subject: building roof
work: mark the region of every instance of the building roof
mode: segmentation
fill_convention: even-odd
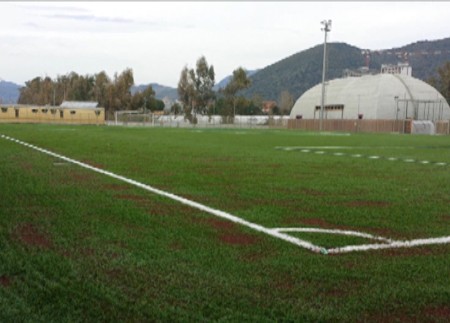
[[[427,120],[450,119],[450,108],[444,97],[434,88],[423,81],[407,75],[391,74],[379,74],[375,75],[366,75],[359,77],[342,78],[329,81],[326,86],[325,107],[343,106],[343,109],[327,109],[324,118],[333,119],[356,119],[361,113],[364,119],[396,119],[413,118],[421,120]],[[322,85],[318,84],[307,91],[296,101],[291,111],[290,118],[295,118],[300,115],[306,119],[319,118],[320,111],[315,108],[321,105],[321,95]]]
[[[61,108],[80,109],[96,109],[98,105],[98,102],[88,101],[63,101],[60,106]]]

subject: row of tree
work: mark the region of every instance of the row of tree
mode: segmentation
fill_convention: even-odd
[[[20,89],[19,104],[51,105],[58,106],[64,101],[97,101],[100,107],[104,107],[108,116],[119,110],[134,110],[143,109],[149,111],[164,110],[164,102],[155,98],[155,93],[150,85],[143,90],[131,94],[131,89],[134,85],[133,71],[129,68],[111,78],[103,71],[93,75],[80,75],[74,72],[64,75],[58,75],[56,79],[37,77],[29,81],[25,82],[25,86]],[[195,68],[189,69],[187,65],[182,69],[177,89],[180,104],[176,103],[172,107],[172,112],[176,114],[184,114],[187,119],[195,124],[197,114],[208,115],[217,114],[232,122],[236,114],[245,115],[259,115],[264,114],[262,109],[263,103],[261,95],[255,93],[251,99],[243,97],[242,91],[250,87],[251,81],[248,77],[246,71],[241,67],[234,70],[231,79],[225,87],[216,92],[214,91],[215,79],[214,67],[209,65],[206,59],[203,55],[197,60]],[[280,105],[272,109],[270,113],[275,114],[288,114],[293,105],[293,97],[286,91],[282,91],[280,98]]]
[[[99,106],[104,107],[107,113],[111,113],[118,110],[129,110],[146,109],[152,111],[165,109],[163,101],[155,99],[155,93],[150,85],[143,90],[131,95],[131,88],[134,84],[133,70],[127,69],[120,74],[116,73],[112,79],[103,71],[94,75],[80,75],[74,72],[64,75],[58,75],[54,81],[49,77],[43,78],[37,77],[29,81],[25,82],[25,86],[21,88],[18,103],[23,104],[48,105],[59,105],[64,101],[95,101],[99,103]]]
[[[241,66],[233,71],[231,78],[227,85],[216,93],[213,89],[215,82],[215,76],[214,67],[208,65],[206,58],[203,56],[197,60],[195,69],[185,66],[181,72],[177,89],[181,106],[177,104],[172,107],[172,111],[176,114],[180,113],[184,113],[186,118],[195,124],[197,119],[197,114],[206,115],[222,115],[224,122],[233,122],[234,118],[236,114],[247,115],[259,115],[264,114],[262,109],[263,101],[261,96],[257,94],[253,95],[252,99],[245,98],[242,94],[242,91],[250,87],[251,81],[248,77],[246,72]],[[281,109],[277,105],[271,113],[280,114],[284,113],[288,114],[293,105],[293,97],[286,91],[280,96],[280,101],[283,106]]]
[[[127,69],[119,74],[115,73],[114,77],[110,78],[104,71],[93,75],[80,75],[74,72],[64,75],[59,75],[53,80],[49,77],[42,78],[38,77],[26,82],[24,87],[20,89],[19,104],[53,105],[60,105],[64,100],[73,101],[97,101],[103,107],[109,115],[118,110],[132,110],[143,109],[149,111],[164,110],[164,103],[160,100],[156,99],[154,90],[150,85],[142,90],[131,94],[131,89],[134,84],[133,70]],[[180,103],[173,104],[172,112],[176,114],[184,114],[190,121],[195,122],[197,114],[209,115],[216,114],[222,115],[232,122],[235,115],[255,115],[264,114],[262,96],[257,93],[249,93],[246,89],[250,88],[251,82],[245,70],[240,67],[234,70],[230,81],[225,87],[217,92],[213,90],[215,83],[215,76],[214,67],[208,65],[206,58],[202,56],[197,60],[195,68],[189,69],[187,65],[182,69],[177,89]],[[450,103],[450,61],[437,69],[437,74],[426,81],[435,87]],[[269,112],[273,114],[289,114],[295,100],[287,89],[280,92],[277,105]]]
[[[450,61],[447,61],[445,64],[438,68],[437,73],[436,75],[428,79],[427,82],[438,90],[446,99],[449,104],[450,104]]]

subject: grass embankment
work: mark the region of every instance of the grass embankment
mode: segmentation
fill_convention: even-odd
[[[446,245],[323,256],[244,228],[104,176],[83,169],[2,139],[0,148],[0,321],[83,321],[204,320],[247,321],[292,320],[296,321],[421,320],[447,321],[450,310],[450,247]],[[425,238],[450,235],[450,171],[450,147],[448,137],[381,135],[336,136],[287,131],[243,130],[129,129],[125,128],[29,125],[0,125],[0,134],[5,134],[67,156],[228,212],[268,227],[312,227],[353,229],[397,239]],[[368,242],[357,238],[296,233],[299,237],[327,247]],[[308,153],[275,149],[280,146],[341,146],[338,150],[314,148]],[[404,162],[405,158],[432,163]],[[399,161],[388,161],[387,157],[397,157]],[[445,167],[433,162],[447,162]],[[322,156],[313,151],[325,151]]]

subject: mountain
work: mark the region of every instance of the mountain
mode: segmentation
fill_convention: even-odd
[[[16,104],[18,100],[19,96],[19,91],[22,86],[14,83],[2,80],[0,80],[0,104],[7,104],[11,103]]]
[[[354,70],[367,65],[372,70],[380,71],[382,64],[394,64],[407,61],[411,65],[413,76],[422,80],[426,80],[435,75],[438,68],[450,60],[450,38],[438,40],[425,40],[412,43],[402,47],[380,50],[373,50],[363,49],[344,43],[327,43],[328,55],[327,79],[334,79],[342,76],[345,69]],[[255,94],[261,95],[263,99],[278,101],[282,91],[289,91],[295,100],[302,95],[308,89],[321,82],[322,76],[323,44],[316,46],[292,55],[259,70],[247,71],[252,83],[250,88],[245,90],[240,93],[250,98]],[[0,103],[16,103],[19,96],[19,90],[21,86],[7,81],[0,80]],[[173,101],[178,98],[177,89],[155,83],[150,83],[154,90],[158,99],[168,98]],[[231,74],[218,82],[214,88],[216,91],[228,84]],[[143,89],[148,85],[133,86],[131,90],[132,94]]]
[[[214,91],[218,91],[221,89],[226,87],[226,86],[230,81],[232,77],[232,75],[228,75],[220,81],[213,87]],[[246,71],[247,77],[249,77],[253,75],[260,70],[258,69],[256,70],[248,70]]]
[[[450,60],[450,38],[440,40],[430,41],[421,41],[398,48],[383,50],[366,50],[344,43],[327,43],[328,59],[327,79],[334,79],[342,76],[345,69],[354,70],[367,64],[370,69],[380,71],[382,64],[394,64],[407,61],[411,65],[413,76],[422,80],[426,80],[436,73],[437,68]],[[266,100],[279,100],[281,92],[287,90],[296,99],[313,86],[320,83],[322,79],[323,44],[321,44],[288,57],[279,61],[260,70],[251,77],[252,83],[250,88],[241,93],[250,99],[255,94],[259,94]]]
[[[150,84],[144,85],[132,86],[131,91],[132,94],[136,93],[136,92],[145,90],[145,88],[149,85],[151,85],[153,89],[155,92],[155,96],[156,98],[161,100],[166,97],[172,100],[173,101],[179,98],[178,97],[177,89],[175,88],[170,87],[158,84],[159,83],[150,83]]]
[[[438,68],[442,66],[445,62],[450,61],[450,38],[445,38],[445,39],[430,41],[426,40],[413,43],[402,47],[385,50],[371,51],[370,56],[371,61],[370,66],[376,68],[381,68],[381,64],[395,64],[398,62],[408,61],[411,66],[413,76],[422,80],[426,80],[435,74]]]

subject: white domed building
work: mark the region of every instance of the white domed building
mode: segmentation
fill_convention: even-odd
[[[404,120],[409,119],[430,121],[434,123],[444,120],[450,120],[450,108],[444,97],[434,88],[428,84],[411,76],[409,67],[409,73],[383,73],[375,75],[366,75],[336,79],[327,82],[325,88],[325,98],[323,116],[323,120],[353,120],[357,119],[372,120]],[[290,119],[320,120],[322,84],[318,84],[307,91],[296,101],[291,111]]]

